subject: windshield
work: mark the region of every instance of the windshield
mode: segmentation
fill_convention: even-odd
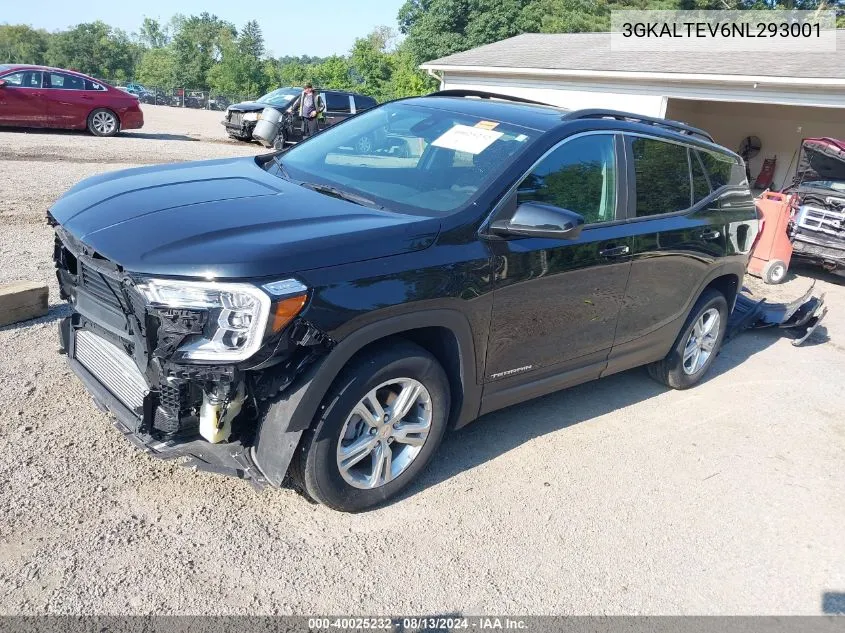
[[[286,105],[300,94],[301,90],[299,88],[291,87],[283,87],[270,92],[264,95],[257,100],[260,103],[264,103],[272,105],[282,106]]]
[[[281,156],[282,172],[295,181],[328,186],[372,200],[379,206],[436,216],[445,215],[468,203],[512,163],[537,135],[536,131],[500,121],[484,120],[466,114],[432,109],[424,106],[395,102],[367,111],[325,131]]]

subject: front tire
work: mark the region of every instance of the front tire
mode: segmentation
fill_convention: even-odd
[[[727,301],[722,293],[708,288],[697,301],[668,355],[662,360],[648,365],[648,372],[652,378],[674,389],[686,389],[698,383],[713,363],[720,349],[726,329],[729,315]]]
[[[390,499],[417,477],[431,459],[445,432],[450,406],[449,382],[436,358],[417,345],[403,342],[368,354],[350,364],[340,375],[327,395],[311,428],[304,435],[291,469],[294,479],[309,497],[334,509],[349,512],[361,511]]]
[[[95,136],[107,137],[116,135],[119,131],[120,127],[120,121],[116,114],[110,110],[103,108],[92,111],[89,115],[87,121],[87,128]]]

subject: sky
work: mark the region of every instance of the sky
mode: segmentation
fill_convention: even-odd
[[[385,25],[397,29],[397,13],[404,0],[277,0],[273,2],[234,0],[127,0],[118,3],[111,0],[88,0],[81,2],[62,0],[33,0],[29,2],[16,2],[12,0],[0,0],[0,23],[22,23],[50,31],[64,29],[79,23],[100,20],[129,32],[137,31],[144,17],[154,18],[167,22],[174,13],[197,14],[206,11],[233,23],[239,28],[249,19],[256,19],[262,28],[267,49],[275,56],[304,54],[322,56],[347,53],[356,38],[366,35],[376,26]]]

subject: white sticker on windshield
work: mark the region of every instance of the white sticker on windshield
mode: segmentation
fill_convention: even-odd
[[[455,125],[443,134],[432,143],[433,146],[451,149],[472,154],[478,154],[483,151],[503,135],[503,133],[464,125]]]

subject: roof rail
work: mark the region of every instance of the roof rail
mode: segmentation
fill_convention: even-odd
[[[715,142],[711,135],[704,130],[673,120],[657,118],[614,110],[596,109],[584,109],[582,110],[572,111],[562,116],[563,120],[572,120],[596,118],[607,118],[635,122],[664,128],[685,134],[700,137],[710,142]]]
[[[521,103],[554,107],[563,110],[567,109],[556,105],[529,99],[510,95],[501,94],[478,90],[464,89],[448,89],[434,92],[424,96],[431,97],[435,96],[458,97],[476,97],[484,99],[498,99]]]

